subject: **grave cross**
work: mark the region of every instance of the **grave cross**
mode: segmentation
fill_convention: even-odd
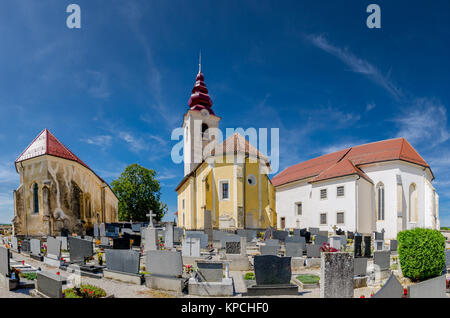
[[[334,231],[334,234],[336,234],[337,226],[335,225],[332,227]]]
[[[156,217],[157,215],[151,212],[153,212],[151,209],[148,214],[145,215],[149,217],[149,226],[147,227],[154,227],[153,224],[153,217]]]

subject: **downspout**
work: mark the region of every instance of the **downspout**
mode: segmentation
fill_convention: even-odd
[[[25,231],[26,235],[28,236],[27,218],[26,207],[25,187],[24,180],[23,165],[22,161],[20,161],[21,169],[22,188],[23,196],[23,207]]]
[[[361,176],[358,175],[358,179],[357,177],[355,184],[356,188],[355,195],[355,233],[358,232],[358,210],[359,212],[358,205],[358,201],[359,203],[358,196],[358,192],[359,194],[358,187],[358,182],[361,177]]]
[[[249,159],[249,155],[247,153],[244,158],[243,173],[243,224],[244,222],[243,227],[245,230],[246,226],[246,194],[245,196],[246,190],[246,162],[248,157]]]
[[[195,170],[193,175],[194,179],[194,184],[193,189],[194,187],[194,199],[193,197],[194,204],[194,208],[192,212],[194,213],[194,229],[197,229],[197,215],[198,211],[197,210],[196,198],[197,193],[196,184],[196,180],[197,174]]]

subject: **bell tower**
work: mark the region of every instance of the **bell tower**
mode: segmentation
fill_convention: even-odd
[[[191,172],[195,167],[203,161],[203,149],[212,141],[210,134],[208,133],[208,129],[217,129],[221,118],[216,116],[212,108],[213,103],[208,93],[208,90],[204,81],[204,76],[201,69],[201,56],[200,54],[199,65],[199,70],[197,75],[195,84],[188,102],[189,109],[184,116],[183,124],[184,134],[184,174],[185,176]]]

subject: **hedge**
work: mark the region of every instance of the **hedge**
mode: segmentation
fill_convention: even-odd
[[[399,258],[402,272],[404,277],[408,277],[414,281],[423,280],[441,275],[445,266],[445,237],[437,230],[419,228],[402,231],[397,234]]]

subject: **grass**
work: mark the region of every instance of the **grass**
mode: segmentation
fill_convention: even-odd
[[[320,279],[320,277],[316,275],[308,274],[301,274],[296,277],[296,279],[305,284],[314,284],[319,283]]]
[[[20,273],[20,277],[30,280],[35,280],[37,278],[37,274],[35,273]]]
[[[245,280],[255,280],[255,276],[253,272],[249,272],[245,274],[244,279]]]
[[[66,298],[99,298],[104,297],[106,296],[106,292],[101,288],[91,285],[80,285],[80,287],[78,288],[73,288],[65,289],[63,292],[63,297]]]

